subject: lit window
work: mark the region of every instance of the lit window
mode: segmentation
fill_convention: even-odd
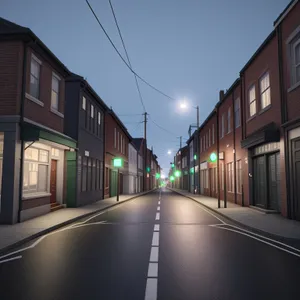
[[[254,116],[256,113],[256,102],[255,91],[255,87],[254,85],[249,89],[248,93],[249,105],[249,113],[250,117]]]
[[[30,94],[37,99],[39,99],[40,93],[40,77],[41,63],[33,54],[31,60],[30,79]]]
[[[59,157],[59,150],[55,148],[52,148],[51,151],[51,155],[54,157]]]
[[[86,99],[83,95],[82,102],[82,109],[85,110],[86,110]]]
[[[230,133],[231,129],[231,108],[228,109],[227,120],[227,133]]]
[[[51,100],[51,106],[53,109],[58,110],[59,108],[59,89],[60,81],[59,77],[55,74],[53,72],[52,77],[52,83]]]
[[[91,118],[94,118],[94,107],[95,106],[91,105]]]
[[[270,85],[269,72],[268,72],[264,74],[260,80],[260,87],[261,105],[261,109],[263,109],[269,106],[271,103]]]

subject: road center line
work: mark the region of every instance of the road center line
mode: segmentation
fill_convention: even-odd
[[[160,201],[158,201],[158,205],[160,205]]]
[[[157,210],[160,211],[160,206],[159,207],[158,205]]]
[[[157,278],[148,278],[147,280],[145,296],[145,300],[156,300],[157,298]]]
[[[153,232],[152,245],[153,246],[159,246],[159,232]]]
[[[158,212],[157,211],[155,220],[160,220],[160,213]]]
[[[155,224],[154,227],[154,231],[159,231],[160,229],[160,225],[159,224]]]
[[[158,262],[159,252],[159,248],[157,247],[152,247],[151,250],[150,258],[150,262]]]
[[[158,271],[158,263],[151,263],[150,261],[148,271],[148,277],[156,277],[157,279]]]

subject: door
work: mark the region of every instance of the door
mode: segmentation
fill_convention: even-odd
[[[266,208],[267,206],[267,194],[266,173],[266,158],[265,156],[261,156],[253,159],[253,189],[254,201],[254,205],[260,206]]]
[[[278,211],[280,211],[280,191],[279,193],[280,185],[280,160],[279,153],[275,153],[268,156],[268,180],[269,204],[269,208]]]
[[[294,211],[293,217],[298,220],[300,221],[300,169],[300,139],[298,138],[299,139],[292,140],[292,166],[293,170],[292,174],[293,192],[293,213]]]
[[[50,183],[50,191],[51,195],[50,200],[51,203],[56,203],[57,184],[57,161],[55,160],[51,160],[51,166]]]
[[[113,197],[117,195],[117,172],[113,170],[110,170],[110,197]]]

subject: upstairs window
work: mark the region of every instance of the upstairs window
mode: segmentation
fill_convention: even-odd
[[[30,78],[30,95],[37,99],[39,99],[40,95],[40,76],[41,66],[41,62],[38,58],[33,55],[32,55],[31,59]]]
[[[231,108],[228,109],[227,118],[227,133],[230,133],[231,129]]]
[[[288,47],[290,65],[291,77],[291,88],[293,88],[299,85],[300,85],[300,26],[298,26],[295,31],[291,34],[286,43],[287,43]]]
[[[238,128],[240,125],[240,99],[238,98],[239,99],[235,99],[234,113],[235,123],[235,128]]]
[[[224,136],[225,130],[225,116],[223,112],[221,119],[221,138],[225,137]]]
[[[256,102],[255,91],[255,87],[254,85],[249,89],[248,93],[249,107],[249,116],[251,117],[255,115],[256,113]]]
[[[261,109],[263,109],[269,106],[271,103],[270,85],[269,72],[268,72],[264,74],[260,80],[260,95],[261,105]]]
[[[82,109],[85,110],[86,110],[86,99],[83,95],[82,100]]]
[[[59,92],[60,80],[59,76],[57,76],[54,72],[52,75],[52,84],[51,101],[51,108],[52,108],[58,111],[59,109]]]
[[[214,145],[215,141],[215,137],[214,128],[214,124],[212,124],[212,145]]]

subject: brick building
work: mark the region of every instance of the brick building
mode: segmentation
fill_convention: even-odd
[[[116,196],[117,192],[117,169],[113,165],[113,160],[115,157],[122,158],[123,162],[123,166],[120,170],[119,180],[120,186],[120,194],[124,193],[123,192],[123,176],[128,175],[128,144],[131,142],[132,138],[124,125],[114,112],[112,109],[105,112],[105,171],[104,175],[105,181],[104,194],[104,198]]]
[[[51,211],[51,210],[66,204],[67,186],[72,181],[67,171],[67,160],[70,152],[76,151],[76,141],[64,134],[65,84],[65,78],[71,73],[30,29],[15,24],[4,19],[0,18],[0,124],[1,162],[0,166],[2,179],[0,184],[6,188],[1,190],[1,202],[0,223],[16,223]]]

